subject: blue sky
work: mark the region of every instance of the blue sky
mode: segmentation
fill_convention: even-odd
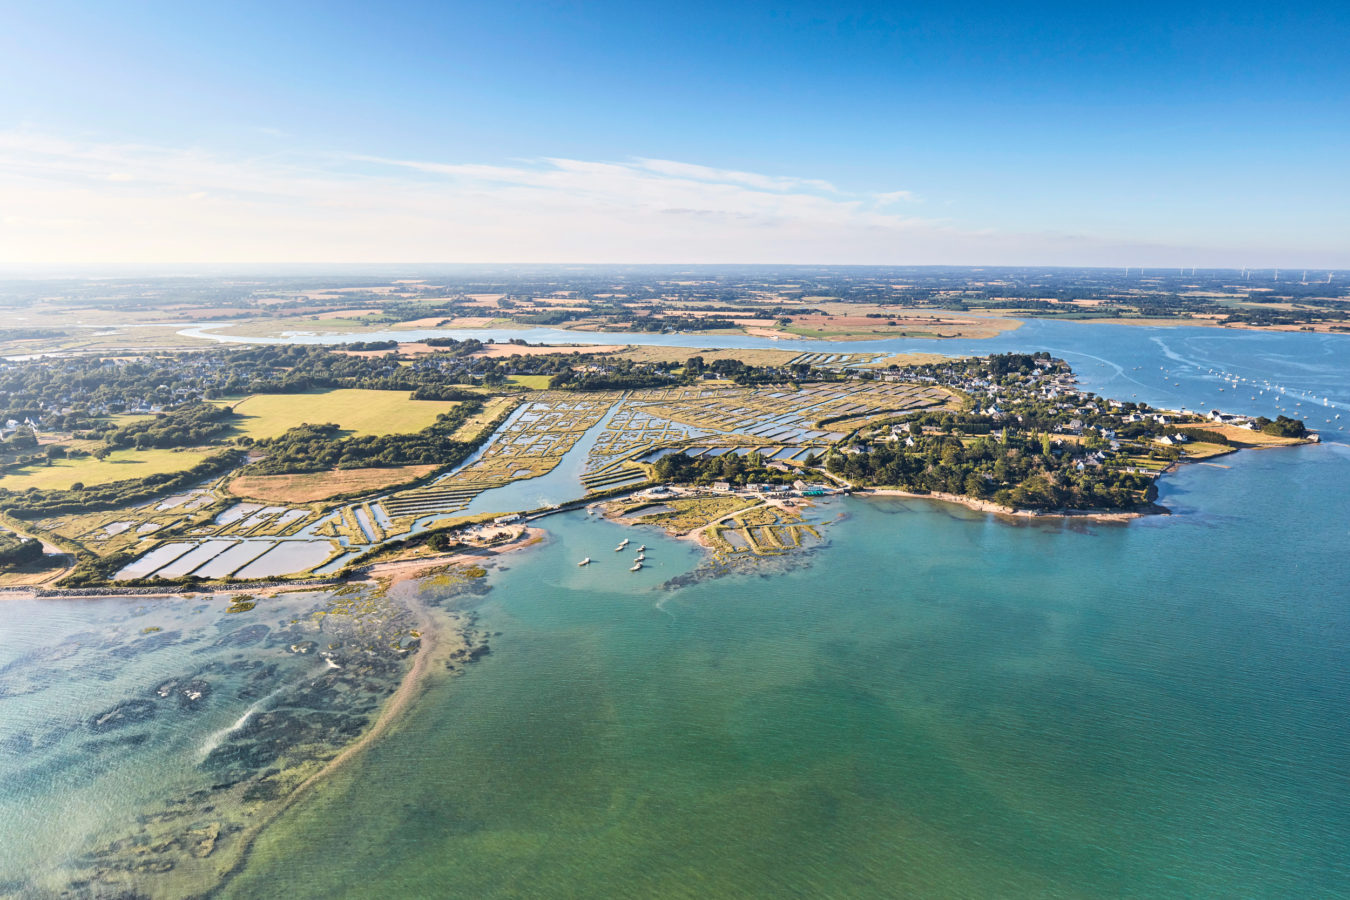
[[[0,6],[0,263],[317,261],[742,262],[1350,266],[1350,14],[1335,4],[651,4],[565,3],[205,4],[49,2]]]

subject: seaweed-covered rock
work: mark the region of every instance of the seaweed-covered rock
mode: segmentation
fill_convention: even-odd
[[[99,733],[115,730],[152,719],[156,713],[156,705],[152,700],[134,699],[124,702],[92,717],[89,722],[90,730]]]

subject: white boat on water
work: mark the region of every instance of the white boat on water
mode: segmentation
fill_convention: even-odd
[[[587,557],[578,563],[578,566],[585,566],[589,565],[592,561],[590,557]]]
[[[640,554],[635,558],[635,562],[640,563],[645,561],[645,554]]]
[[[645,552],[646,548],[645,544],[638,547],[636,552],[641,553]]]
[[[643,566],[641,562],[636,562],[630,569],[630,571],[636,571],[640,570]]]
[[[628,545],[629,541],[628,539],[624,539],[615,549],[615,553],[621,551]]]

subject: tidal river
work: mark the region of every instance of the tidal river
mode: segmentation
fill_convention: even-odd
[[[1004,520],[928,501],[843,499],[819,509],[825,543],[796,562],[715,578],[669,580],[698,570],[700,554],[689,545],[573,512],[545,521],[550,539],[491,568],[486,590],[444,600],[492,634],[492,652],[458,678],[433,678],[392,729],[268,826],[218,894],[229,897],[484,897],[953,896],[1350,897],[1350,793],[1345,754],[1350,737],[1350,446],[1332,439],[1323,445],[1237,454],[1163,478],[1160,501],[1175,514],[1110,526]],[[225,639],[237,628],[217,611],[24,604],[21,630],[0,641],[0,740],[0,800],[10,844],[0,839],[0,896],[44,881],[42,872],[81,853],[86,832],[117,834],[117,824],[213,776],[200,767],[257,699],[235,701],[236,682],[273,659]],[[1069,360],[1092,391],[1159,404],[1301,416],[1335,440],[1339,411],[1350,409],[1350,337],[1034,323],[988,342],[886,342],[886,349],[1049,350]],[[219,657],[224,683],[201,713],[181,699],[121,707],[123,688],[205,670]],[[160,655],[70,657],[150,625],[177,633]],[[285,652],[258,692],[315,676],[319,659]],[[648,567],[635,573],[606,556],[623,535],[648,544]],[[100,717],[117,710],[145,719],[97,731]],[[266,621],[280,629],[290,620],[275,609]],[[114,739],[142,734],[145,750]],[[109,699],[87,696],[101,682]]]

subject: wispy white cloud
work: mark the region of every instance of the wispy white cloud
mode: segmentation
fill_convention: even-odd
[[[659,174],[698,181],[739,184],[760,190],[784,192],[802,190],[807,190],[837,193],[837,188],[827,181],[803,178],[774,176],[730,170],[719,169],[676,161],[652,159],[639,159],[638,164],[645,170]]]
[[[950,221],[901,214],[898,208],[920,199],[908,191],[848,194],[824,180],[728,170],[668,160],[596,161],[550,158],[493,165],[346,155],[232,156],[196,149],[68,139],[24,131],[0,131],[0,264],[239,262],[652,262],[977,263],[1034,262],[1070,264],[1109,261],[1125,246],[1128,259],[1158,258],[1152,247],[1133,242],[955,227]],[[1197,260],[1195,248],[1174,248]]]
[[[25,131],[0,132],[0,190],[7,224],[0,233],[0,260],[10,263],[71,261],[396,260],[461,261],[742,261],[855,257],[861,244],[889,256],[888,243],[945,228],[941,224],[885,213],[819,179],[773,176],[653,159],[618,162],[552,158],[495,165],[359,156],[232,158],[199,150],[71,140]]]
[[[921,202],[921,198],[913,192],[908,190],[895,190],[897,191],[884,192],[873,195],[874,202],[879,206],[889,205],[903,202],[910,203],[916,203]]]

